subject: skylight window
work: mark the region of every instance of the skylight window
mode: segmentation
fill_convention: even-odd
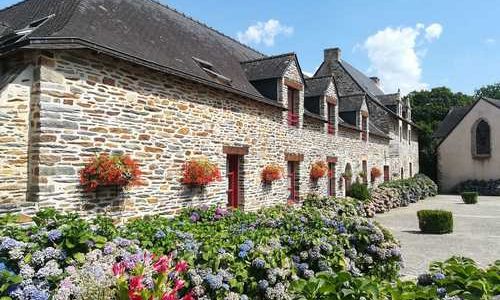
[[[230,85],[232,81],[231,79],[221,74],[214,68],[213,64],[207,61],[194,57],[192,57],[194,61],[198,64],[198,66],[210,76],[214,78],[218,81],[223,84]]]

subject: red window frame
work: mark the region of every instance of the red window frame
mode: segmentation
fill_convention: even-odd
[[[334,120],[335,114],[335,105],[331,103],[327,103],[327,108],[328,130],[328,134],[335,134],[335,118]]]
[[[298,165],[297,167],[298,162],[292,161],[288,161],[288,190],[289,192],[288,203],[292,204],[298,202],[298,190],[297,175]]]
[[[228,207],[239,208],[239,198],[240,192],[239,179],[240,155],[227,155],[228,170],[227,174],[228,180],[228,188],[227,192],[228,198]]]
[[[385,165],[384,168],[384,182],[386,182],[390,180],[390,167],[387,165]]]
[[[335,196],[336,194],[336,184],[335,167],[335,163],[330,162],[329,164],[328,162],[328,196]]]
[[[288,87],[287,93],[288,95],[288,125],[294,127],[298,127],[299,123],[298,106],[298,90]]]

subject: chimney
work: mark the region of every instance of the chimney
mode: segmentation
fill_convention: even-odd
[[[370,77],[370,78],[379,88],[380,84],[380,79],[377,77]]]
[[[341,49],[339,48],[330,48],[324,50],[324,60],[326,63],[336,61],[340,61],[341,57]]]

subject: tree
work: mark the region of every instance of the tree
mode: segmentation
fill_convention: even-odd
[[[437,172],[436,168],[437,164],[436,150],[436,146],[432,136],[439,124],[445,117],[450,109],[455,106],[463,106],[471,104],[475,98],[462,93],[453,93],[448,87],[438,87],[430,90],[416,91],[410,93],[405,98],[410,100],[412,111],[412,119],[421,130],[419,133],[419,141],[420,171],[435,180],[437,179]],[[500,93],[500,85],[497,85],[498,92]]]
[[[492,84],[488,85],[487,85],[480,88],[475,91],[475,96],[476,98],[485,97],[497,99],[500,99],[500,82]]]

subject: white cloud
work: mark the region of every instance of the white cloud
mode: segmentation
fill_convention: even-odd
[[[436,23],[426,27],[420,23],[412,27],[400,27],[396,28],[388,27],[368,37],[364,42],[363,47],[367,52],[371,64],[368,72],[373,74],[380,78],[385,92],[394,92],[400,89],[403,94],[413,91],[427,88],[428,84],[422,81],[422,73],[421,60],[427,54],[427,49],[421,47],[425,44],[420,37],[422,32],[425,32],[425,39],[428,43],[432,40],[438,39],[442,32],[442,26]]]
[[[305,76],[312,77],[314,76],[314,73],[312,72],[304,71],[302,72]]]
[[[496,39],[492,38],[487,38],[483,40],[483,43],[487,45],[495,45],[496,43]]]
[[[431,41],[437,39],[441,36],[443,29],[442,25],[438,23],[434,23],[425,28],[425,38],[429,41]]]
[[[267,46],[273,46],[275,42],[275,38],[279,35],[290,36],[294,31],[293,27],[282,25],[279,20],[271,19],[265,22],[258,22],[255,24],[248,27],[245,32],[238,32],[237,37],[240,42],[247,44],[258,44],[263,43]]]

